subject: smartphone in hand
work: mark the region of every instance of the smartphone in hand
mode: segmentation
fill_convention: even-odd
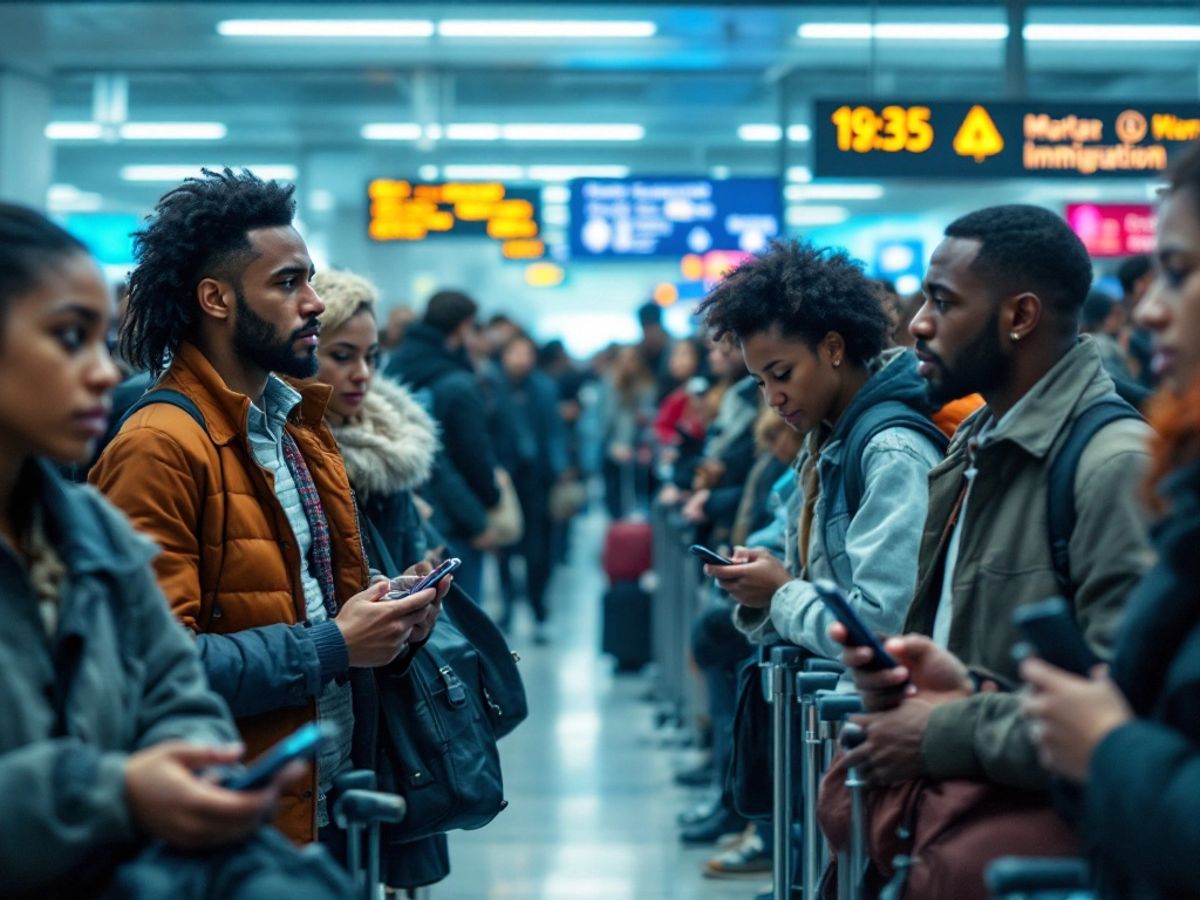
[[[733,565],[734,561],[729,559],[702,545],[696,544],[689,547],[689,552],[709,564],[722,566]]]
[[[238,769],[221,780],[221,785],[231,790],[244,791],[256,791],[267,787],[280,771],[295,760],[314,759],[321,750],[335,739],[339,730],[329,722],[311,722],[305,724],[264,753],[248,767]]]
[[[1089,677],[1091,669],[1101,661],[1087,644],[1066,600],[1060,597],[1051,598],[1019,607],[1013,613],[1013,621],[1024,641],[1033,646],[1038,656],[1055,666],[1083,677]]]
[[[401,590],[394,590],[386,594],[384,599],[395,600],[427,589],[436,587],[444,578],[461,566],[462,562],[460,558],[451,558],[446,560],[429,573],[408,588]]]
[[[812,583],[819,597],[834,616],[847,630],[850,646],[868,646],[875,652],[866,668],[870,670],[879,670],[896,667],[899,663],[884,648],[878,636],[870,630],[851,606],[844,592],[833,582],[826,579],[818,579]]]

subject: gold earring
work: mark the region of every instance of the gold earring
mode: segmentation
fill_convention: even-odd
[[[1014,330],[1010,332],[1010,340],[1014,342],[1014,343],[1019,341],[1021,337],[1019,333]]]

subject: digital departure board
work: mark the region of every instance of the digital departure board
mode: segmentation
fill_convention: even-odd
[[[780,182],[771,178],[734,178],[722,180],[678,177],[677,178],[583,179],[571,182],[570,211],[570,254],[577,259],[601,259],[638,258],[703,254],[717,249],[756,253],[766,248],[770,240],[782,234]]]
[[[503,242],[506,256],[525,259],[541,256],[543,248],[540,238],[540,190],[536,188],[514,188],[498,182],[463,182],[425,183],[395,179],[374,179],[369,184],[369,236],[376,241],[417,241],[438,237],[486,237]]]
[[[818,177],[924,177],[928,178],[1093,177],[1153,178],[1166,170],[1172,155],[1200,137],[1200,104],[1163,103],[1111,104],[1050,102],[891,101],[817,101],[814,119],[814,174]]]

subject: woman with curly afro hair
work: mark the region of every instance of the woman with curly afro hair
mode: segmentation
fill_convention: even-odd
[[[703,302],[699,310],[714,335],[735,338],[768,406],[806,439],[797,460],[799,488],[790,502],[783,562],[764,549],[738,547],[731,566],[707,566],[705,571],[738,601],[737,626],[756,642],[790,641],[821,657],[835,657],[840,649],[826,634],[832,619],[812,584],[817,578],[835,581],[869,627],[888,634],[900,626],[914,590],[918,549],[927,507],[926,472],[941,459],[946,442],[930,420],[926,389],[910,350],[884,350],[889,321],[872,283],[845,253],[796,242],[780,242],[730,273]]]

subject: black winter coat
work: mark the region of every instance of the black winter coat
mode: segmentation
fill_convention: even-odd
[[[404,342],[389,363],[386,374],[404,384],[418,396],[427,395],[429,409],[440,425],[443,451],[438,457],[429,490],[430,499],[439,515],[438,525],[448,536],[473,537],[487,529],[486,510],[495,506],[501,499],[494,475],[497,461],[491,435],[487,427],[487,407],[480,383],[467,358],[445,347],[445,336],[435,328],[419,323],[410,326]]]
[[[1163,488],[1173,511],[1151,534],[1160,560],[1139,584],[1131,598],[1112,665],[1113,675],[1139,718],[1113,731],[1098,745],[1091,764],[1080,826],[1105,898],[1113,900],[1177,900],[1200,897],[1200,464],[1193,464],[1170,477]]]

